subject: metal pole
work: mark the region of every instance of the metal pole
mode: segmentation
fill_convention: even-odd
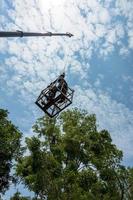
[[[70,33],[54,33],[50,32],[44,33],[28,32],[18,31],[13,32],[9,31],[9,32],[4,31],[0,31],[0,37],[28,37],[41,36],[45,36],[43,37],[48,36],[66,36],[71,37],[74,35]]]

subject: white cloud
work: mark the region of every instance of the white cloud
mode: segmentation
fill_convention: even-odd
[[[132,24],[133,18],[133,11],[132,13],[133,7],[133,1],[131,0],[127,1],[129,0],[120,0],[116,1],[116,6],[118,10],[119,13],[127,19],[127,23],[125,25],[125,29],[127,33],[128,37],[128,44],[129,42],[128,47],[132,49],[133,49],[133,22]]]
[[[129,54],[129,49],[125,47],[122,47],[120,50],[120,55],[124,56],[128,56]]]
[[[110,16],[108,10],[104,8],[103,8],[99,10],[101,11],[100,12],[98,18],[99,16],[99,22],[105,24],[110,22]]]
[[[128,43],[129,41],[129,46],[132,50],[133,48],[133,28],[131,29],[130,29],[129,33],[128,31],[129,40]]]

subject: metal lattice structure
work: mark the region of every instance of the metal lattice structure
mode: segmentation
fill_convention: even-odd
[[[61,89],[58,85],[58,79],[57,79],[52,83],[48,86],[48,87],[41,91],[41,92],[35,103],[46,113],[47,113],[48,116],[52,118],[53,117],[60,113],[63,110],[71,104],[72,104],[73,98],[74,90],[73,90],[67,86],[67,91],[62,89],[65,88],[63,83]],[[52,98],[51,93],[52,95],[51,91],[54,89],[56,89],[56,93],[55,93]]]

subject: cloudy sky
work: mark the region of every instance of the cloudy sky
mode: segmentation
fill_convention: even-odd
[[[133,0],[51,0],[0,0],[0,30],[5,31],[13,31],[17,30],[47,32],[47,31],[56,32],[71,32],[75,36],[71,38],[65,37],[29,38],[0,38],[0,107],[10,110],[10,118],[20,129],[27,136],[33,135],[31,128],[36,119],[44,114],[34,103],[41,90],[43,89],[61,73],[66,69],[66,78],[69,84],[75,91],[73,106],[79,107],[97,115],[97,120],[99,129],[109,129],[114,142],[124,153],[124,164],[133,166],[133,149],[132,145],[133,141],[133,52]]]

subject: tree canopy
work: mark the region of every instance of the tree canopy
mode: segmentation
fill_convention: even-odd
[[[21,196],[21,193],[17,191],[14,195],[14,196],[9,199],[12,200],[31,200],[31,198],[29,197],[25,197]]]
[[[118,150],[116,146],[112,142],[111,136],[107,130],[98,130],[96,122],[96,115],[89,115],[84,111],[75,110],[68,110],[62,113],[58,119],[52,119],[46,116],[46,117],[39,118],[33,127],[33,129],[36,134],[37,135],[30,138],[26,138],[26,145],[29,153],[21,158],[17,164],[16,173],[31,192],[32,190],[35,194],[36,198],[52,200],[56,199],[59,200],[112,200],[132,199],[130,191],[132,187],[132,170],[127,170],[121,163],[123,155],[122,151]]]
[[[20,154],[20,146],[21,134],[17,127],[8,119],[8,114],[7,110],[0,109],[0,193],[4,193],[8,188],[9,187],[9,183],[14,180],[14,178],[10,173],[11,169],[13,165],[13,162],[15,162]]]

